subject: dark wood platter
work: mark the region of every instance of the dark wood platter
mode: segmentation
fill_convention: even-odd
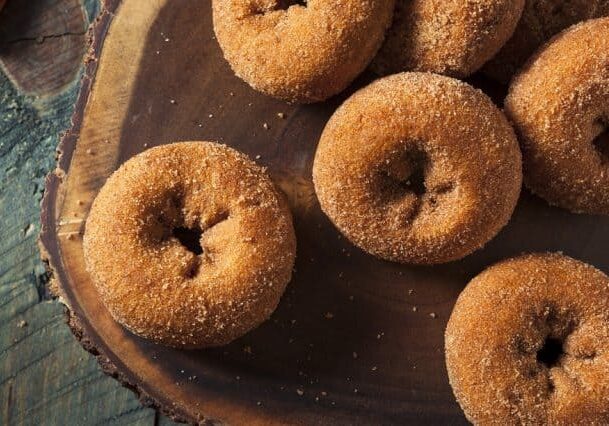
[[[444,365],[443,332],[456,297],[471,278],[493,262],[525,252],[559,250],[609,271],[606,241],[609,236],[609,219],[574,215],[548,206],[525,191],[510,225],[484,249],[460,262],[434,267],[412,267],[384,262],[367,255],[345,241],[319,210],[311,181],[311,164],[319,136],[328,118],[348,93],[322,104],[297,107],[259,95],[233,75],[214,38],[209,0],[108,0],[92,32],[92,45],[72,126],[60,143],[58,169],[48,177],[42,215],[41,248],[53,275],[53,290],[68,307],[71,328],[87,349],[96,354],[105,370],[139,393],[144,403],[157,406],[177,420],[239,424],[458,424],[467,423],[452,395]],[[227,347],[200,351],[181,351],[158,346],[134,336],[114,322],[100,301],[83,265],[82,236],[89,206],[108,176],[125,160],[151,146],[186,140],[217,140],[243,151],[265,166],[290,200],[299,242],[296,274],[272,320]],[[363,75],[348,92],[371,81],[373,76]]]

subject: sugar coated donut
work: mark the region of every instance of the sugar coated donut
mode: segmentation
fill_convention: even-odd
[[[524,157],[525,182],[532,191],[554,204],[575,212],[609,214],[609,139],[607,131],[609,124],[609,18],[602,18],[577,25],[559,35],[537,53],[519,75],[515,78],[506,101],[506,112],[514,123],[520,136]]]
[[[579,22],[609,15],[609,2],[605,0],[526,0],[524,11],[512,38],[507,42],[497,55],[484,66],[483,72],[500,83],[508,83],[514,75],[539,47],[563,30]]]
[[[374,57],[390,24],[395,0],[299,0],[213,0],[213,17],[215,33],[226,58],[237,75],[257,90],[274,97],[293,102],[308,103],[324,100],[342,91],[361,73]]]
[[[244,334],[266,320],[274,310],[290,279],[295,257],[295,238],[290,213],[286,204],[263,169],[233,149],[211,142],[184,142],[153,148],[129,160],[110,177],[97,196],[86,223],[84,250],[87,268],[104,304],[115,319],[135,334],[169,346],[190,348],[223,345]]]
[[[525,0],[397,0],[393,24],[389,31],[385,42],[373,64],[374,69],[383,75],[404,71],[428,71],[458,77],[466,77],[479,69],[486,62],[493,57],[511,36],[521,15]]]
[[[559,254],[534,254],[502,262],[488,269],[472,280],[460,296],[448,323],[445,339],[447,369],[454,392],[468,419],[476,425],[609,425],[609,277],[591,266]]]
[[[342,105],[329,121],[322,135],[314,161],[313,178],[316,192],[322,208],[341,232],[362,249],[381,258],[407,263],[433,264],[459,259],[479,248],[497,234],[510,218],[519,196],[522,178],[520,153],[515,135],[503,113],[481,92],[455,79],[427,73],[403,73],[382,79],[359,91]]]

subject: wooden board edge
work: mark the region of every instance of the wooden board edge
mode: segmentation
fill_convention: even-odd
[[[52,297],[64,305],[65,320],[75,338],[86,351],[95,357],[103,372],[116,380],[124,387],[134,392],[142,405],[156,410],[176,422],[196,424],[216,424],[212,419],[196,419],[176,407],[167,406],[156,399],[127,377],[102,349],[95,345],[88,335],[87,328],[80,319],[75,309],[69,305],[60,283],[62,279],[67,279],[61,271],[61,254],[55,231],[57,225],[56,206],[60,199],[64,179],[68,172],[84,118],[84,111],[91,93],[97,70],[99,57],[107,31],[122,0],[102,0],[100,14],[89,28],[87,41],[88,47],[84,62],[84,69],[69,129],[61,135],[57,149],[56,168],[47,174],[45,180],[44,193],[41,203],[40,219],[41,227],[37,242],[41,258],[49,276],[47,288]]]

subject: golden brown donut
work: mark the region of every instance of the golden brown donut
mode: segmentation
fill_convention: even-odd
[[[512,37],[495,57],[486,64],[483,69],[484,73],[497,81],[508,84],[515,74],[537,49],[561,31],[579,22],[609,15],[609,2],[605,0],[526,0],[523,14]]]
[[[562,33],[541,49],[514,80],[506,101],[506,112],[514,123],[519,134],[524,156],[525,182],[531,190],[551,203],[575,212],[603,214],[609,214],[609,158],[605,149],[609,147],[609,141],[606,132],[609,125],[609,17],[581,23]]]
[[[342,233],[355,244],[366,251],[381,258],[406,263],[434,264],[459,259],[481,247],[498,233],[511,217],[520,192],[522,178],[520,153],[515,135],[506,118],[487,96],[463,82],[447,77],[424,73],[404,73],[378,80],[355,94],[340,107],[327,124],[318,147],[313,168],[314,185],[322,209]]]
[[[306,1],[286,0],[213,0],[214,30],[225,57],[237,75],[255,89],[268,95],[292,102],[307,103],[322,101],[342,91],[363,71],[373,58],[382,42],[393,12],[394,0],[310,0]]]
[[[290,213],[286,204],[263,169],[232,148],[210,142],[184,142],[153,148],[130,159],[111,176],[96,197],[86,224],[84,251],[87,268],[103,302],[115,320],[137,335],[174,347],[193,348],[223,345],[255,328],[269,317],[276,307],[290,279],[295,257],[295,238]]]
[[[445,339],[447,367],[450,381],[457,399],[469,420],[476,425],[609,425],[609,277],[593,267],[560,254],[535,254],[504,261],[486,270],[470,282],[458,299],[447,326]]]
[[[463,78],[478,70],[486,62],[493,57],[512,35],[520,17],[524,6],[524,0],[397,0],[393,24],[380,51],[373,63],[374,70],[383,75],[406,71],[428,71]]]

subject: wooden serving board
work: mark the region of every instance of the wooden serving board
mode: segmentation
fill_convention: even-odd
[[[320,133],[330,115],[348,94],[319,105],[291,106],[256,93],[233,75],[213,36],[210,0],[109,0],[93,30],[92,46],[73,123],[61,143],[57,171],[48,177],[42,216],[41,249],[52,270],[54,290],[68,308],[71,327],[85,347],[97,355],[105,370],[136,391],[145,403],[158,406],[177,420],[239,424],[461,424],[466,422],[451,392],[444,364],[443,333],[456,297],[471,278],[493,262],[527,251],[560,250],[609,271],[606,241],[609,236],[609,219],[576,215],[551,207],[525,192],[510,225],[484,249],[462,261],[435,267],[412,267],[380,261],[360,251],[342,238],[319,209],[311,181],[312,161]],[[266,166],[291,203],[298,237],[298,256],[295,275],[273,319],[227,347],[200,351],[181,351],[158,346],[132,335],[113,321],[101,302],[84,267],[82,236],[89,207],[106,178],[124,161],[149,147],[183,140],[217,140],[239,149]],[[366,74],[349,92],[373,79]]]

